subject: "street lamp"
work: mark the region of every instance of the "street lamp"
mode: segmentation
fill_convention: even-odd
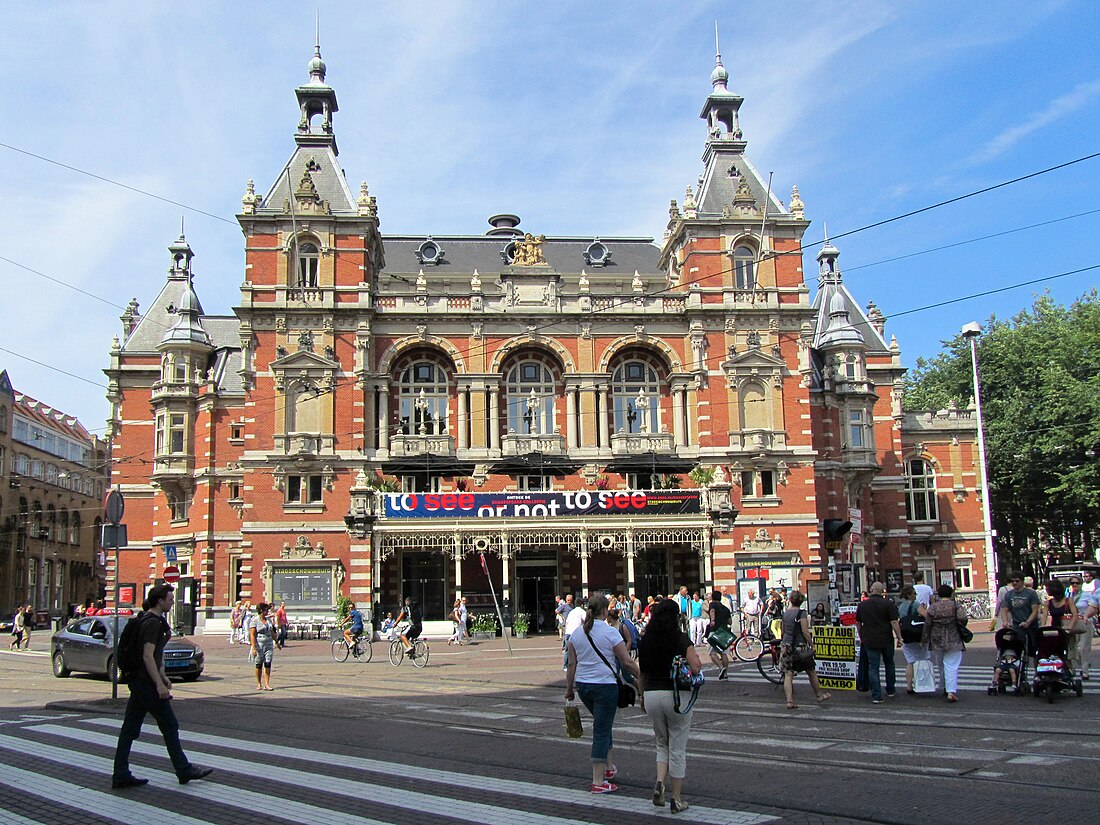
[[[981,401],[980,383],[976,345],[983,328],[976,322],[971,322],[962,327],[961,334],[970,343],[975,404],[977,420],[978,445],[983,503],[983,513],[987,582],[991,616],[996,616],[996,605],[997,583],[996,579],[997,565],[994,551],[991,518],[991,502],[989,488],[984,429]]]

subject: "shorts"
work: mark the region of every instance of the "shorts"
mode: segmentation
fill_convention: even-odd
[[[403,621],[397,624],[396,624],[393,630],[395,637],[405,635],[412,625],[411,622]]]
[[[416,639],[422,634],[422,624],[417,624],[415,625],[411,625],[403,635],[405,635],[407,639],[411,641]]]
[[[256,668],[259,669],[263,667],[270,667],[273,661],[274,645],[264,645],[258,647],[254,662]]]

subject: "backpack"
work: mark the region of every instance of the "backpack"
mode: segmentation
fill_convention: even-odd
[[[118,642],[118,659],[117,664],[118,682],[129,684],[140,671],[143,665],[143,645],[141,635],[141,626],[148,613],[142,612],[129,621],[123,629]]]
[[[630,634],[631,640],[630,650],[635,651],[638,649],[640,635],[636,625],[629,619],[625,617],[621,617],[620,621],[628,630]]]
[[[899,624],[903,643],[917,643],[922,641],[925,619],[921,616],[917,607],[918,603],[914,600],[911,604],[905,616],[901,618]]]

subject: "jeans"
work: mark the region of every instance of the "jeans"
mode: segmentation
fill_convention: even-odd
[[[882,700],[883,696],[880,678],[880,662],[885,665],[886,685],[886,693],[891,694],[895,692],[896,675],[894,661],[894,651],[893,647],[878,648],[866,647],[868,658],[868,676],[872,699]]]
[[[618,685],[614,683],[607,684],[597,683],[576,683],[578,697],[593,717],[592,729],[593,735],[591,758],[593,762],[606,762],[610,751],[613,745],[612,730],[618,704]]]
[[[930,652],[936,678],[937,690],[945,690],[949,694],[958,692],[958,675],[963,653],[961,650],[947,652],[931,648]]]
[[[276,643],[280,649],[284,647],[288,631],[288,625],[279,625]]]
[[[184,775],[191,767],[182,747],[179,736],[179,726],[171,706],[171,700],[159,698],[156,688],[149,679],[138,677],[129,684],[130,698],[127,704],[114,758],[113,776],[119,778],[130,775],[129,759],[132,743],[139,737],[146,714],[153,715],[163,736],[176,775]]]

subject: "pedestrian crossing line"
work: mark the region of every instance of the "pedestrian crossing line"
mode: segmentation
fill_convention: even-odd
[[[419,767],[410,767],[377,760],[357,758],[351,768],[360,771],[404,778],[414,775],[417,779],[472,790],[526,797],[549,802],[614,809],[624,814],[653,815],[656,810],[648,797],[643,799],[616,794],[614,798],[594,796],[586,790],[575,790],[548,785]],[[691,810],[696,811],[698,819],[720,825],[752,825],[774,821],[777,817],[732,809],[722,809],[693,804]],[[254,744],[215,735],[187,732],[184,738],[188,748],[195,743],[238,751],[253,752]],[[330,766],[334,760],[331,753],[278,745],[280,756],[304,762]],[[89,718],[82,721],[95,726],[117,729],[120,723],[116,719]],[[40,725],[28,729],[64,735],[69,730],[53,725]],[[510,809],[507,825],[516,822],[515,809]],[[316,785],[316,775],[308,774],[310,785]],[[524,823],[531,822],[534,815],[524,814]],[[560,817],[552,817],[556,825],[560,825]]]
[[[268,810],[271,805],[271,795],[205,782],[200,786],[180,786],[174,772],[143,768],[140,772],[143,778],[148,778],[152,786],[176,790],[185,795],[199,798],[204,802],[223,804],[229,807],[255,811]],[[280,816],[315,825],[346,825],[350,818],[364,825],[388,825],[380,821],[280,798],[279,810]],[[24,739],[0,736],[0,747],[9,747],[27,755],[63,762],[71,763],[73,751]],[[113,759],[86,754],[81,757],[81,768],[102,771],[107,778],[113,772]],[[141,748],[134,746],[140,753],[148,750],[157,751],[156,747],[146,746]],[[56,799],[78,799],[71,796]],[[120,799],[114,795],[109,795],[111,799]],[[87,789],[80,789],[81,795]]]
[[[35,772],[28,771],[0,764],[0,784],[30,795],[92,811],[101,816],[121,822],[153,822],[166,825],[208,825],[203,821],[153,805],[127,799],[114,794],[84,787]],[[36,755],[28,739],[13,740],[18,754]],[[69,765],[73,757],[72,751],[65,751],[63,764]]]

